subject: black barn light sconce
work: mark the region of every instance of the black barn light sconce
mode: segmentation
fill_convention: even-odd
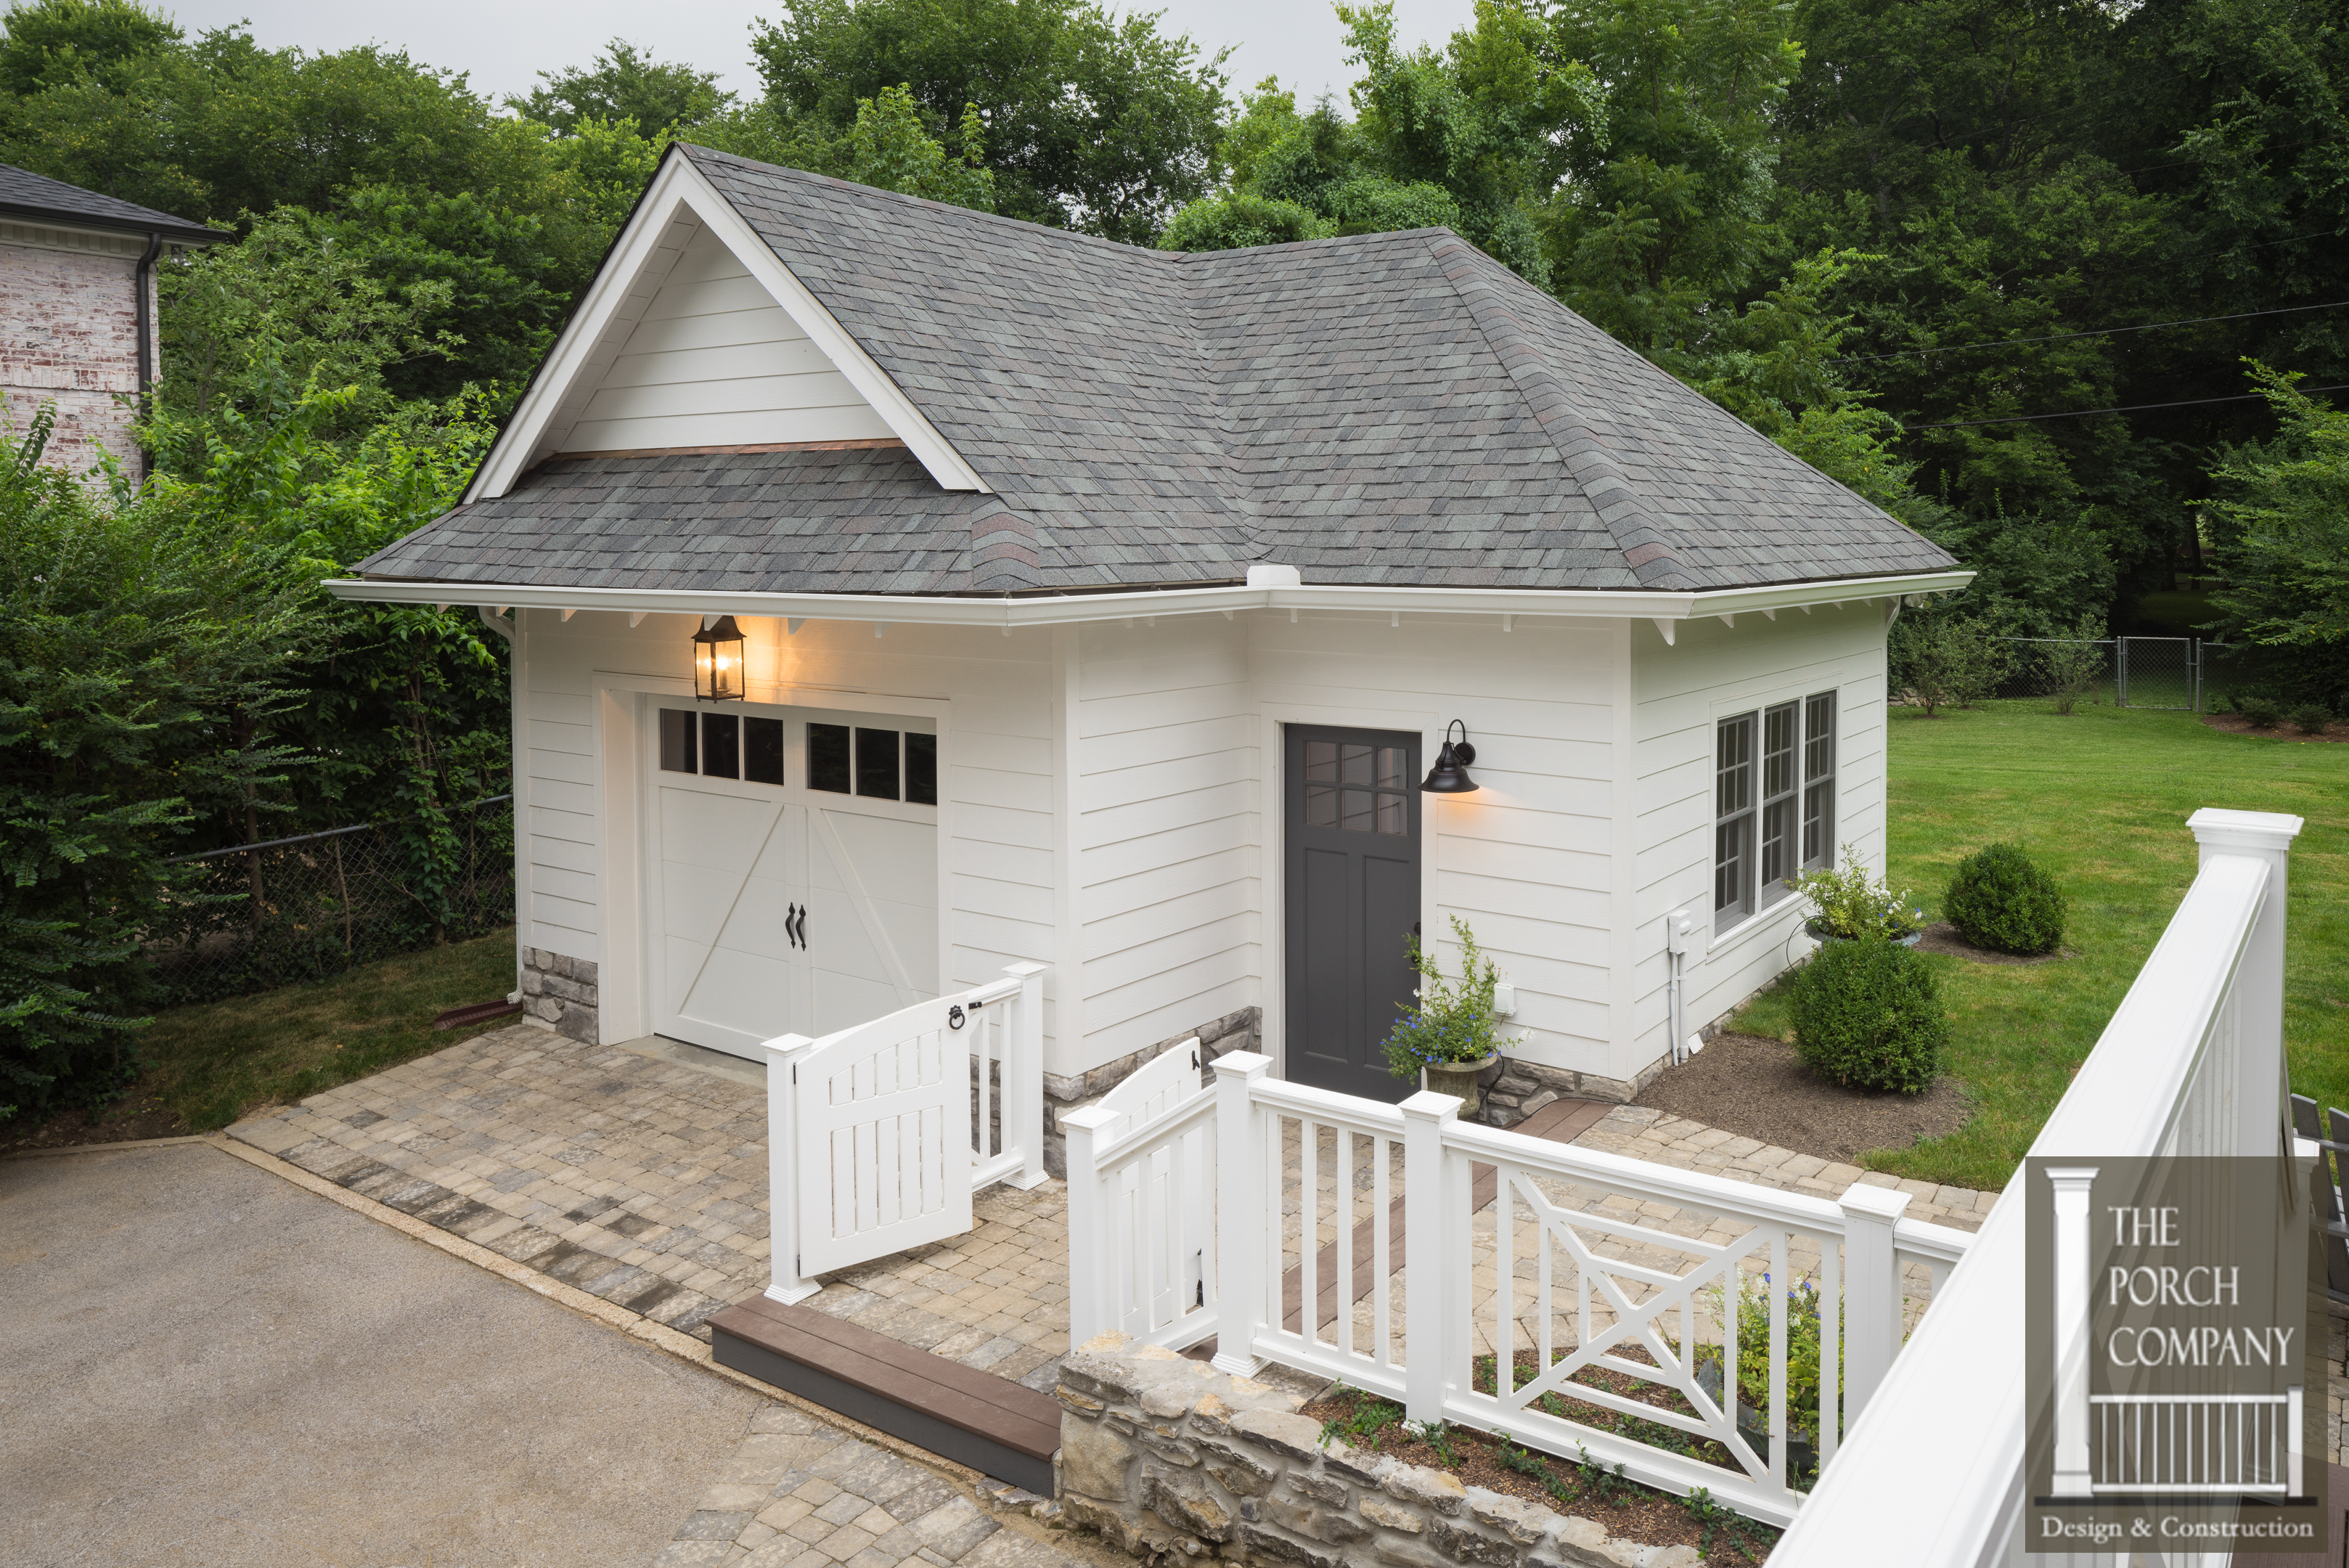
[[[1425,793],[1448,794],[1475,793],[1479,788],[1466,771],[1467,765],[1475,762],[1476,751],[1467,739],[1464,722],[1455,720],[1447,727],[1445,737],[1433,765],[1420,787]],[[1459,730],[1460,737],[1455,742],[1451,737],[1452,729]]]
[[[744,699],[743,652],[744,638],[731,615],[724,615],[697,632],[693,636],[696,696],[701,701],[736,701]]]

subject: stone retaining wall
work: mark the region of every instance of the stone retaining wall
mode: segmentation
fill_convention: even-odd
[[[1547,1507],[1461,1483],[1454,1476],[1336,1443],[1322,1448],[1318,1422],[1298,1413],[1300,1397],[1112,1333],[1092,1340],[1063,1360],[1056,1397],[1064,1409],[1056,1479],[1059,1503],[1068,1524],[1095,1530],[1132,1556],[1202,1558],[1318,1568],[1700,1568],[1693,1546],[1652,1547],[1614,1537],[1592,1520],[1559,1515]]]

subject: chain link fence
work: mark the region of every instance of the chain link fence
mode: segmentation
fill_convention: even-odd
[[[2220,648],[2186,638],[2124,637],[2102,639],[2002,639],[2013,658],[1993,695],[2000,698],[2061,698],[2067,694],[2083,704],[2097,702],[2127,707],[2198,711],[2203,708],[2205,657]]]
[[[149,967],[173,1003],[214,1000],[330,975],[388,956],[493,931],[514,920],[513,809],[510,794],[450,814],[454,852],[436,866],[400,824],[369,824],[176,858],[193,873],[174,889],[170,915],[147,935]]]

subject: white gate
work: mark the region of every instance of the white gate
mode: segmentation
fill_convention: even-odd
[[[1091,1107],[1061,1116],[1067,1137],[1071,1236],[1099,1238],[1101,1245],[1071,1250],[1071,1342],[1076,1345],[1110,1328],[1174,1349],[1195,1344],[1215,1333],[1215,1102],[1203,1084],[1200,1044],[1195,1037],[1154,1058]]]
[[[1025,1189],[1042,1181],[1040,1041],[1042,964],[1016,964],[997,981],[912,1006],[816,1040],[789,1034],[768,1043],[772,1300],[795,1303],[817,1292],[814,1276],[965,1232],[971,1229],[971,1194],[978,1188],[1003,1179]]]

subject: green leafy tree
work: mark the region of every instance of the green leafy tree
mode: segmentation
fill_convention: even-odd
[[[656,60],[649,52],[616,36],[588,67],[537,73],[542,85],[525,96],[508,96],[504,106],[565,136],[575,134],[584,122],[632,122],[641,136],[684,132],[729,110],[735,103],[735,94],[717,88],[717,73]]]
[[[119,479],[104,492],[40,462],[54,416],[42,409],[0,480],[0,1115],[94,1104],[125,1082],[132,1067],[126,1035],[149,993],[138,950],[142,933],[167,919],[177,877],[166,861],[206,815],[243,812],[262,788],[283,782],[295,753],[267,737],[268,723],[297,701],[285,671],[317,633],[313,588],[289,572],[290,552],[235,519],[171,498],[133,495]]]
[[[899,84],[857,104],[854,122],[836,136],[820,121],[791,122],[763,105],[710,123],[695,133],[696,142],[746,157],[982,211],[996,211],[997,179],[985,156],[986,128],[975,106],[968,105],[952,134],[953,145],[932,134],[908,85]]]
[[[160,13],[125,0],[35,0],[12,6],[5,16],[5,36],[0,36],[0,92],[20,97],[88,78],[119,82],[127,65],[151,57],[181,41],[181,30]]]
[[[1137,13],[1119,18],[1089,0],[803,0],[753,37],[771,110],[778,122],[831,140],[851,132],[864,103],[905,84],[931,139],[945,141],[974,104],[984,130],[986,166],[995,176],[998,211],[1140,244],[1149,243],[1176,206],[1205,193],[1225,102],[1220,55],[1205,59],[1188,38],[1161,34],[1155,15]]]
[[[2231,630],[2268,651],[2259,664],[2269,681],[2299,696],[2334,706],[2349,690],[2349,415],[2297,389],[2299,377],[2254,365],[2253,376],[2282,427],[2275,438],[2228,449],[2213,472],[2220,492],[2211,505],[2211,532],[2227,586],[2214,597]]]

